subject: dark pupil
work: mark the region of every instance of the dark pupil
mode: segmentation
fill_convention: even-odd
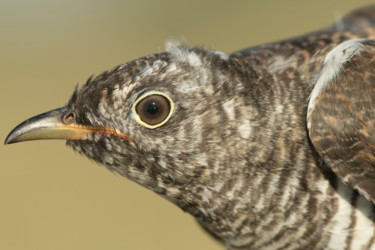
[[[152,115],[153,115],[157,114],[159,109],[157,104],[156,102],[152,102],[148,104],[147,108],[147,112]]]
[[[139,102],[135,108],[137,113],[142,121],[150,125],[156,125],[164,121],[168,116],[171,110],[170,104],[169,100],[165,97],[160,95],[155,94],[146,97]]]

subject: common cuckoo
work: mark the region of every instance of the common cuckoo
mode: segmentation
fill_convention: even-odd
[[[284,41],[258,46],[230,54],[198,47],[193,48],[173,43],[167,45],[166,52],[150,55],[118,66],[90,79],[79,89],[75,90],[67,105],[29,119],[17,126],[6,138],[5,144],[38,139],[65,139],[68,146],[116,172],[156,192],[195,217],[202,226],[230,249],[375,249],[375,132],[375,8],[368,8],[352,13],[335,25],[321,31]]]

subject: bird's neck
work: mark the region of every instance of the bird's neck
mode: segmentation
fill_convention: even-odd
[[[207,154],[215,157],[206,160],[207,165],[201,167],[192,181],[193,185],[186,183],[174,188],[175,196],[166,195],[177,205],[194,216],[204,228],[225,241],[229,249],[263,249],[286,248],[296,249],[312,247],[325,248],[343,240],[347,241],[351,237],[348,228],[349,222],[341,223],[341,216],[350,217],[354,212],[356,217],[351,219],[351,223],[356,220],[361,221],[354,229],[353,233],[358,233],[365,224],[372,225],[373,206],[339,181],[320,164],[318,157],[311,147],[305,128],[306,105],[302,105],[308,97],[306,85],[300,76],[291,75],[287,82],[279,78],[283,72],[266,72],[259,68],[254,70],[262,82],[244,82],[250,93],[240,97],[241,112],[233,117],[232,127],[224,134],[218,134],[222,141],[208,150]],[[355,207],[361,207],[361,212],[357,213]],[[369,238],[365,236],[362,242],[368,242]],[[356,200],[351,206],[350,202],[352,197]],[[256,88],[252,88],[253,84],[257,84]],[[252,97],[257,103],[251,102]],[[250,89],[256,89],[255,93]]]
[[[279,248],[302,249],[314,246],[318,249],[335,249],[338,243],[341,250],[348,244],[358,249],[367,244],[371,244],[375,229],[373,220],[375,207],[351,188],[345,185],[330,173],[320,169],[314,155],[306,150],[298,150],[283,169],[276,169],[270,165],[250,166],[237,172],[233,171],[231,178],[224,182],[219,179],[216,184],[210,183],[194,188],[187,186],[182,189],[180,199],[172,201],[194,216],[202,226],[211,233],[224,241],[228,249],[274,249]],[[241,165],[236,166],[241,169]]]

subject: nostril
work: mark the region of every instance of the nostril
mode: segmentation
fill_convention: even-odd
[[[76,116],[75,112],[71,111],[67,113],[66,113],[63,118],[63,122],[66,124],[69,124],[75,122]]]

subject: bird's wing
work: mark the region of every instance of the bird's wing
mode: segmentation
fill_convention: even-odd
[[[351,186],[368,199],[375,203],[375,41],[364,39],[348,40],[339,45],[328,54],[321,70],[315,81],[315,85],[310,97],[308,106],[307,125],[310,138],[316,150],[323,160],[336,174],[343,182]]]

